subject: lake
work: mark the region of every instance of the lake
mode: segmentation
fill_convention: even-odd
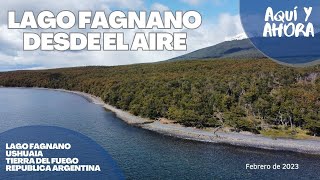
[[[93,139],[105,149],[112,157],[123,171],[126,178],[131,179],[280,179],[318,179],[320,176],[320,156],[309,155],[290,152],[274,151],[263,150],[251,148],[245,148],[219,144],[206,143],[184,140],[163,135],[153,132],[128,125],[118,118],[111,112],[98,105],[91,103],[84,98],[75,94],[49,90],[31,89],[0,88],[0,133],[17,127],[35,125],[46,125],[62,127],[79,132]],[[300,170],[246,170],[246,164],[254,164],[299,164]]]

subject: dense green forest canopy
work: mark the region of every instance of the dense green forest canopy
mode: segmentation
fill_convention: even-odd
[[[258,60],[223,60],[172,62],[153,64],[146,64],[110,67],[84,67],[47,70],[6,72],[0,73],[0,85],[11,87],[33,87],[60,88],[81,91],[101,97],[106,102],[121,109],[128,111],[136,115],[153,119],[164,118],[174,120],[187,126],[206,127],[230,127],[236,130],[244,130],[259,133],[262,129],[285,127],[289,129],[297,127],[307,130],[312,135],[320,136],[320,66],[304,68],[296,68],[283,66],[266,59]]]

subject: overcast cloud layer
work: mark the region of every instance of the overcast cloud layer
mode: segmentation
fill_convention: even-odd
[[[157,10],[162,11],[171,9],[170,4],[165,4],[154,1],[151,4],[144,0],[66,0],[57,2],[55,1],[31,0],[11,0],[1,3],[2,9],[0,13],[0,71],[23,69],[38,69],[64,67],[84,66],[91,65],[117,65],[152,62],[160,61],[175,57],[198,49],[216,44],[223,41],[228,37],[235,36],[243,32],[241,25],[240,20],[238,15],[232,15],[227,11],[219,14],[212,20],[205,17],[202,26],[196,30],[188,30],[188,51],[182,52],[171,52],[167,51],[155,52],[144,52],[140,51],[136,52],[89,52],[85,51],[77,52],[43,52],[39,51],[25,52],[22,49],[22,36],[23,31],[7,29],[7,11],[14,10],[20,15],[27,10],[32,10],[36,12],[44,10],[50,10],[54,12],[58,12],[64,10],[71,10],[75,12],[82,10],[104,10],[108,12],[119,9],[130,10]],[[190,5],[194,5],[196,10],[197,5],[207,0],[180,0],[181,4]],[[125,30],[126,39],[132,39],[132,37],[137,30]],[[212,0],[212,12],[222,3],[218,0]],[[203,15],[209,12],[198,11]]]

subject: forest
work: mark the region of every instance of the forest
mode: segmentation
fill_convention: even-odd
[[[191,126],[199,128],[212,127],[227,127],[235,131],[249,131],[255,133],[259,133],[269,130],[273,130],[294,133],[299,129],[311,136],[320,136],[320,65],[300,68],[281,65],[267,59],[239,60],[201,60],[157,63],[107,67],[98,66],[92,67],[83,67],[30,71],[0,72],[0,86],[11,87],[35,87],[54,88],[81,91],[100,97],[107,103],[123,110],[128,111],[135,115],[152,119],[166,118],[186,126]]]

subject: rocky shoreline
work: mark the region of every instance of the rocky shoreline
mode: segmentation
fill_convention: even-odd
[[[204,130],[191,127],[185,127],[181,125],[177,124],[169,123],[163,123],[159,121],[155,121],[135,116],[129,113],[105,103],[99,98],[90,94],[85,93],[76,91],[70,91],[62,89],[56,89],[36,88],[41,89],[51,90],[69,93],[76,94],[85,98],[92,103],[100,105],[109,110],[115,113],[117,117],[121,119],[127,123],[131,125],[137,126],[141,128],[160,133],[166,135],[191,140],[206,142],[227,144],[246,147],[250,147],[264,149],[278,150],[320,155],[320,140],[310,140],[278,139],[274,139],[258,135],[246,133],[227,132],[219,131],[215,132],[214,129],[208,129]]]

